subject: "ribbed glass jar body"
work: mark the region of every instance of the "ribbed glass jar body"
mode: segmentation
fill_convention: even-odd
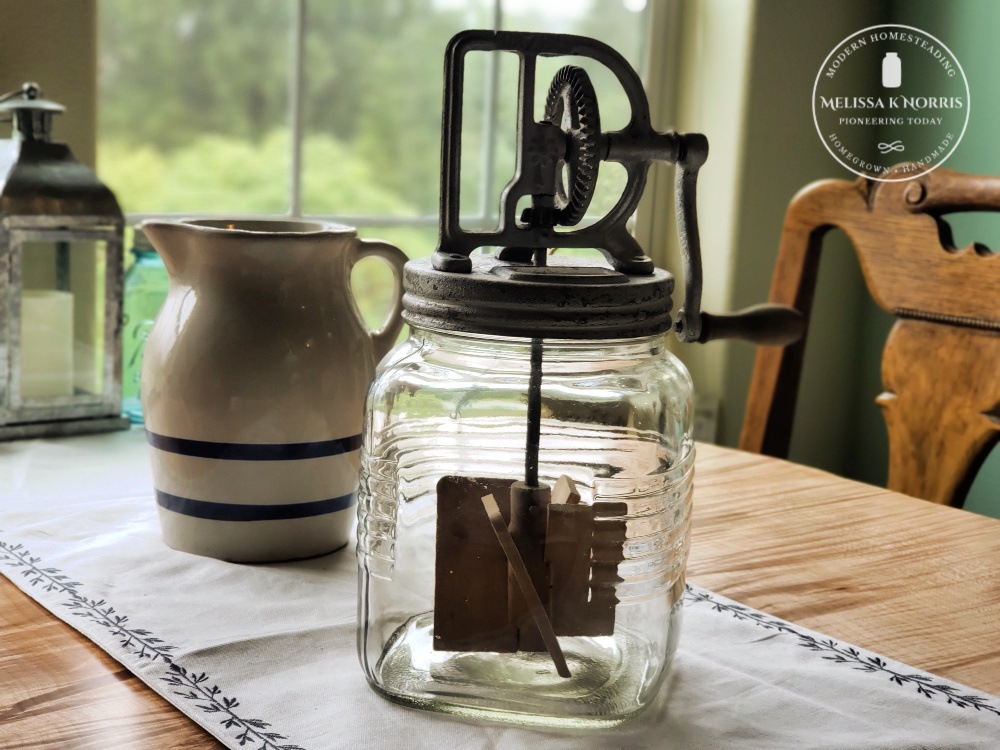
[[[416,329],[380,366],[368,398],[363,436],[359,496],[359,656],[371,686],[390,699],[408,705],[468,716],[556,726],[613,725],[625,720],[651,702],[661,684],[677,643],[688,541],[694,450],[691,430],[692,387],[684,366],[664,348],[664,337],[585,341],[545,340],[542,347],[541,410],[538,467],[539,481],[552,486],[564,474],[575,482],[583,504],[625,503],[624,536],[614,589],[613,634],[557,636],[571,676],[561,678],[546,650],[447,650],[435,649],[435,576],[456,572],[436,570],[439,545],[438,484],[443,477],[524,479],[531,340]],[[459,583],[476,588],[486,562],[461,572]]]

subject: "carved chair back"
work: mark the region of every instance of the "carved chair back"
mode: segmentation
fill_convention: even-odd
[[[956,249],[943,215],[955,211],[1000,211],[1000,177],[977,176],[943,169],[924,172],[918,165],[896,166],[887,177],[900,177],[904,171],[921,172],[916,178],[896,181],[830,180],[814,183],[795,195],[786,213],[769,301],[798,308],[808,323],[824,234],[834,226],[844,231],[856,249],[867,287],[877,304],[897,318],[884,348],[882,362],[883,392],[875,399],[882,410],[889,436],[888,488],[942,504],[961,505],[977,470],[1000,437],[1000,256],[977,244]],[[758,348],[740,442],[741,449],[782,457],[787,456],[806,337],[787,347]]]

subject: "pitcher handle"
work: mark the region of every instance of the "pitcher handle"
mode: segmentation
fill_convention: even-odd
[[[381,240],[360,238],[351,265],[351,270],[359,260],[368,257],[376,257],[385,260],[392,271],[395,285],[395,299],[387,317],[380,329],[369,332],[373,345],[376,365],[387,354],[394,344],[403,326],[402,311],[403,281],[403,267],[408,259],[404,252],[394,245]],[[362,325],[366,327],[363,320]]]

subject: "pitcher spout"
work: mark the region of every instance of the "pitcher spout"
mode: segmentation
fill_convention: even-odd
[[[178,279],[186,275],[191,254],[197,241],[196,233],[188,226],[181,222],[153,221],[142,222],[141,229],[146,235],[161,258],[171,278]]]

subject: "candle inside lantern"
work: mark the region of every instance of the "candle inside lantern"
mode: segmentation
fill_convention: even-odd
[[[22,398],[71,396],[73,392],[73,296],[71,292],[51,290],[23,290],[21,308],[22,321],[20,359],[21,364],[20,391]]]

